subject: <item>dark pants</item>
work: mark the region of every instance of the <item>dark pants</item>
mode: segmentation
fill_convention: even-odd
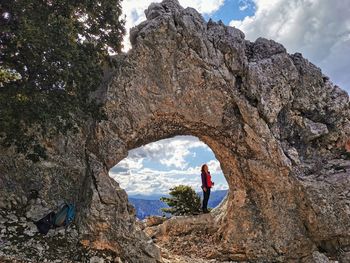
[[[207,209],[207,207],[210,194],[210,188],[207,188],[207,191],[204,191],[203,189],[203,199],[202,208],[203,212],[209,211]]]

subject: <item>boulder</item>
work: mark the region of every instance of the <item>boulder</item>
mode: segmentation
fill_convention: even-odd
[[[90,256],[105,257],[97,253],[111,252],[109,256],[124,262],[162,262],[160,249],[136,222],[134,208],[128,203],[127,194],[108,174],[110,169],[128,155],[129,150],[154,141],[179,135],[195,135],[210,147],[219,161],[229,187],[228,198],[207,218],[189,217],[179,225],[171,221],[174,228],[169,239],[176,239],[177,244],[187,244],[172,253],[183,253],[188,246],[190,253],[211,259],[262,262],[296,262],[308,257],[318,250],[332,258],[350,245],[350,169],[344,156],[346,142],[350,137],[350,115],[349,96],[322,74],[321,70],[297,53],[289,55],[281,44],[261,38],[254,42],[247,41],[241,30],[211,21],[207,21],[193,8],[182,8],[176,0],[165,0],[149,7],[146,12],[147,20],[133,28],[131,34],[132,49],[126,54],[120,54],[113,58],[113,77],[97,92],[107,118],[98,122],[92,119],[82,123],[77,115],[77,130],[47,138],[43,134],[34,134],[47,150],[47,160],[34,163],[16,152],[14,148],[0,146],[0,207],[5,212],[14,209],[22,216],[35,217],[46,207],[55,207],[59,199],[77,203],[77,236],[69,240],[91,252]],[[23,255],[24,247],[18,247],[10,253],[29,259],[38,260],[34,254]],[[43,247],[42,255],[54,248],[57,240],[50,238]],[[210,254],[199,254],[203,243],[210,244]],[[35,243],[27,242],[26,246],[35,248]],[[45,202],[38,204],[33,202],[38,198]],[[315,255],[321,260],[327,260],[321,255]],[[74,250],[70,255],[74,258]]]

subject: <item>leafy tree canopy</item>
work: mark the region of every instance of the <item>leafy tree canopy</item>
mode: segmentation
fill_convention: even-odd
[[[180,185],[174,187],[170,189],[170,193],[169,193],[171,197],[167,198],[162,196],[161,201],[165,202],[170,208],[162,208],[162,211],[176,215],[189,215],[198,214],[200,211],[201,201],[200,197],[194,190],[194,189],[189,186],[184,185]]]
[[[101,83],[103,75],[103,68],[108,60],[108,52],[119,52],[121,48],[121,41],[124,34],[124,20],[120,19],[121,11],[120,0],[78,0],[74,1],[64,0],[13,0],[9,1],[1,1],[0,9],[0,140],[5,147],[15,143],[19,152],[27,152],[29,148],[34,148],[38,145],[33,138],[28,136],[28,127],[39,127],[42,132],[48,133],[47,127],[55,127],[55,132],[63,132],[72,127],[71,118],[79,111],[86,117],[100,117],[98,105],[89,99],[89,94],[98,88]]]

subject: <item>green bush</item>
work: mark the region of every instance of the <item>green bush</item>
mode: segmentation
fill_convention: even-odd
[[[43,156],[45,151],[32,148],[39,143],[34,137],[42,132],[45,137],[72,130],[77,122],[85,123],[88,119],[101,120],[104,115],[100,106],[89,95],[102,84],[105,68],[112,66],[108,51],[120,52],[122,46],[121,41],[125,32],[124,21],[121,17],[121,0],[80,0],[74,1],[62,0],[46,1],[24,0],[2,1],[0,11],[0,140],[2,146],[8,146],[15,145],[18,152],[25,153],[32,151],[37,155],[33,160]]]
[[[0,68],[0,88],[4,86],[5,83],[10,83],[8,82],[19,80],[21,79],[21,75],[16,72],[10,70],[2,67],[1,65]]]
[[[194,189],[189,186],[184,185],[180,185],[170,189],[170,193],[169,193],[171,197],[168,198],[163,196],[160,200],[166,203],[170,208],[162,208],[162,212],[170,213],[173,215],[191,215],[200,213],[201,201],[200,197],[194,190]]]

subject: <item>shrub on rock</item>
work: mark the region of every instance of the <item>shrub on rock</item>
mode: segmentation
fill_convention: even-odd
[[[194,189],[189,186],[184,185],[180,185],[174,187],[170,189],[170,193],[169,193],[171,197],[167,198],[162,196],[161,201],[165,202],[170,208],[162,208],[163,212],[170,213],[173,215],[189,215],[198,214],[200,211],[201,201],[200,197],[194,190]]]

